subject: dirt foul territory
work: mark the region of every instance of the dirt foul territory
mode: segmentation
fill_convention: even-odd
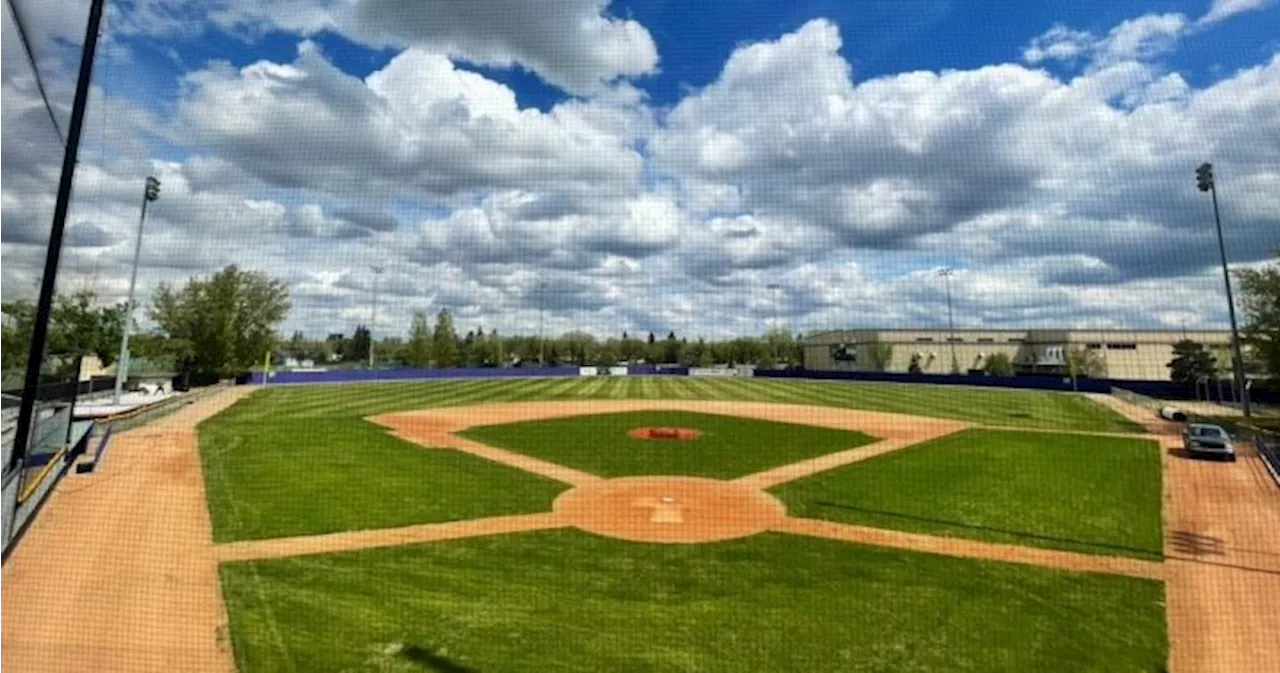
[[[1250,453],[1238,464],[1198,464],[1165,454],[1167,562],[1161,563],[987,543],[789,517],[783,504],[765,491],[774,486],[968,428],[965,423],[904,415],[770,403],[633,400],[494,404],[390,414],[371,419],[404,439],[435,450],[457,450],[572,485],[547,512],[313,536],[212,544],[194,426],[251,390],[241,386],[150,426],[116,436],[104,470],[64,481],[3,571],[3,670],[7,671],[232,671],[216,564],[567,527],[636,542],[690,544],[737,538],[768,531],[964,557],[1166,580],[1173,671],[1259,671],[1280,660],[1280,640],[1262,626],[1280,603],[1280,497]],[[469,440],[455,433],[467,427],[590,414],[666,409],[738,416],[861,431],[882,439],[876,443],[777,467],[730,481],[664,475],[610,479]],[[1148,413],[1103,397],[1102,401],[1143,422],[1165,450],[1177,443],[1168,426],[1152,422]]]
[[[647,440],[690,440],[697,439],[701,433],[697,429],[677,427],[642,427],[629,430],[628,435],[633,438]]]

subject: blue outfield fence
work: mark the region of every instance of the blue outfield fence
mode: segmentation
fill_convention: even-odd
[[[463,378],[514,378],[537,377],[563,377],[578,376],[580,372],[579,366],[567,367],[515,368],[465,368],[443,369],[338,370],[273,372],[265,380],[267,385],[276,384],[334,383],[421,380]],[[248,382],[261,384],[265,381],[262,372],[255,372],[250,375]]]

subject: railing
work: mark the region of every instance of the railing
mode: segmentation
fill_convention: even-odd
[[[1260,458],[1276,483],[1280,488],[1280,433],[1242,424],[1238,428],[1238,435],[1246,435],[1255,448]]]

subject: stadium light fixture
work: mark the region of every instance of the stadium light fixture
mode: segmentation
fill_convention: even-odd
[[[1216,183],[1212,163],[1204,163],[1195,170],[1199,191],[1211,193],[1215,225],[1226,294],[1231,331],[1231,343],[1233,366],[1233,376],[1238,398],[1241,402],[1243,414],[1247,417],[1251,416],[1251,408],[1248,389],[1246,385],[1244,368],[1239,336],[1229,269],[1225,249],[1216,190]]]

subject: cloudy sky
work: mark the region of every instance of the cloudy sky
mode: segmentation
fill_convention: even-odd
[[[1194,168],[1205,160],[1216,164],[1229,257],[1234,265],[1261,264],[1280,243],[1280,3],[1273,0],[1026,2],[1018,0],[723,2],[568,0],[284,0],[112,0],[106,12],[59,285],[123,299],[144,176],[162,179],[162,198],[151,206],[139,280],[141,292],[233,263],[284,278],[291,286],[295,307],[286,327],[318,336],[369,322],[377,266],[379,335],[406,332],[412,311],[451,308],[462,327],[534,332],[544,309],[546,329],[726,336],[777,324],[795,329],[945,325],[947,288],[936,270],[951,266],[957,323],[966,326],[1222,327],[1227,319],[1209,199],[1194,188]],[[62,150],[7,12],[3,23],[3,297],[35,295],[53,207]],[[88,0],[16,0],[59,121],[65,131]]]

